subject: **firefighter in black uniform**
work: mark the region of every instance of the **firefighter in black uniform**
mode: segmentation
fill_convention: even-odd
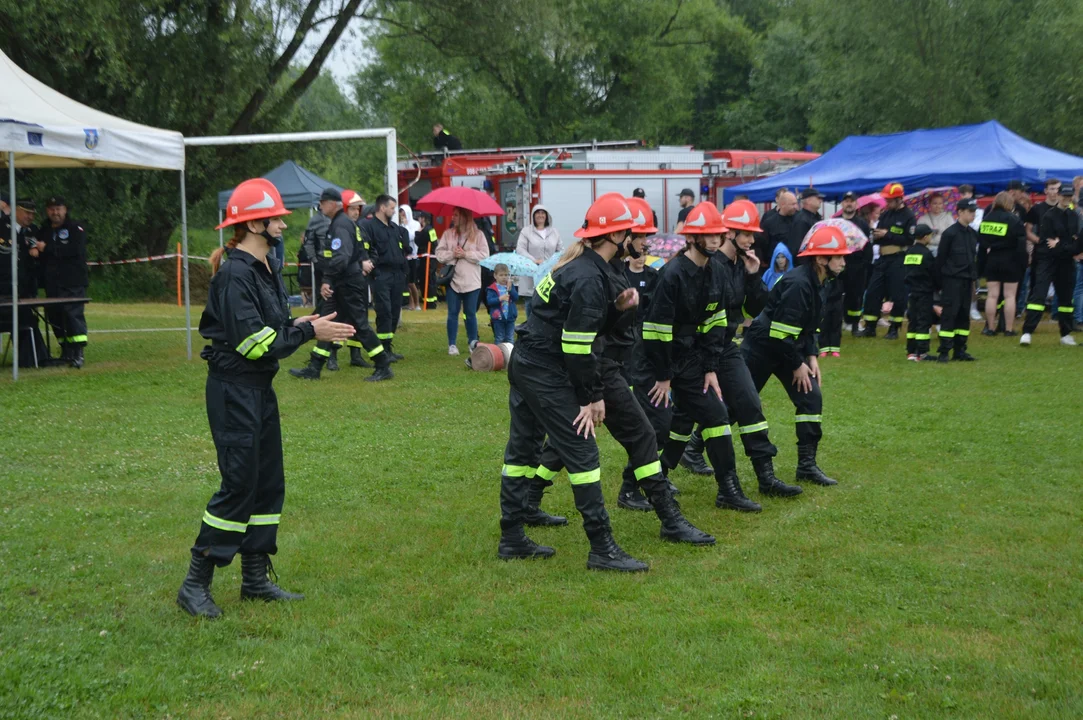
[[[974,284],[977,279],[976,254],[979,234],[969,226],[975,219],[977,204],[975,200],[967,198],[957,202],[957,222],[945,230],[942,234],[935,262],[937,279],[940,287],[941,303],[939,362],[948,362],[948,351],[955,350],[952,359],[958,361],[974,361],[974,357],[967,352],[970,324],[969,306]]]
[[[446,130],[442,124],[437,124],[433,126],[433,144],[435,149],[452,150],[462,150],[462,145],[461,140]]]
[[[393,378],[388,354],[369,324],[367,295],[368,289],[366,275],[372,272],[373,264],[368,255],[366,244],[359,227],[343,209],[339,208],[331,221],[325,244],[319,250],[318,264],[323,275],[320,293],[324,299],[323,308],[325,313],[337,312],[340,320],[352,324],[356,331],[351,339],[360,342],[365,352],[375,365],[375,372],[364,380],[376,382]],[[320,341],[313,349],[307,367],[290,369],[290,375],[303,379],[318,380],[326,360],[330,357],[334,344]]]
[[[783,385],[794,405],[798,451],[797,480],[823,485],[838,484],[822,472],[816,462],[818,444],[822,435],[822,401],[816,332],[821,317],[826,293],[824,285],[827,278],[837,278],[845,267],[845,258],[849,251],[843,231],[826,225],[815,232],[801,255],[811,259],[782,277],[771,291],[765,308],[746,331],[741,350],[757,389],[761,390],[771,375],[775,375]]]
[[[11,239],[12,223],[17,225],[15,248],[18,254],[17,298],[35,298],[38,293],[38,264],[37,237],[41,229],[33,223],[37,204],[32,200],[19,197],[15,208],[10,213],[0,213],[0,296],[10,296],[12,287],[11,262],[12,243]],[[20,356],[17,360],[21,366],[34,367],[47,360],[45,356],[45,344],[38,328],[38,322],[31,307],[21,307],[18,312],[18,322],[20,330]],[[0,313],[0,333],[11,333],[11,314],[9,308]],[[7,206],[7,195],[3,194],[0,205]]]
[[[55,195],[48,200],[45,208],[50,222],[40,230],[36,246],[39,262],[43,265],[46,296],[50,298],[66,298],[85,297],[89,280],[86,256],[86,234],[83,227],[69,217],[65,199]],[[48,321],[61,347],[60,361],[78,369],[84,365],[84,349],[87,343],[87,330],[83,303],[74,303],[48,308],[46,313]]]
[[[861,318],[869,267],[872,263],[873,253],[873,245],[870,241],[863,249],[852,253],[847,259],[847,266],[841,278],[844,295],[845,322],[850,325],[851,334],[856,337],[860,332],[859,326]],[[850,198],[856,194],[848,191],[843,197],[842,210],[842,217],[857,226],[871,242],[872,230],[865,211],[858,207],[855,199],[853,203],[854,212],[849,212]]]
[[[599,351],[597,361],[597,376],[604,406],[603,422],[610,433],[624,448],[628,456],[624,484],[636,489],[643,488],[649,498],[649,507],[654,509],[661,523],[660,535],[664,540],[700,545],[714,545],[715,538],[695,528],[683,516],[673,496],[669,483],[662,474],[658,455],[655,431],[624,377],[624,368],[629,365],[636,338],[636,309],[632,308],[607,319],[605,331],[599,333],[596,345]],[[607,274],[604,280],[606,294],[616,306],[616,300],[630,288],[625,278],[623,257],[628,252],[635,256],[641,252],[626,239],[607,264]],[[546,446],[543,450],[533,482],[535,489],[542,483],[550,483],[563,466],[553,446]],[[633,214],[633,232],[649,226],[649,207],[644,209],[615,192],[598,197],[598,202],[609,200],[624,202]],[[639,290],[632,288],[637,299]],[[528,517],[527,525],[533,524]]]
[[[320,291],[323,284],[322,269],[319,259],[319,249],[329,243],[328,234],[331,220],[342,203],[343,197],[336,188],[327,188],[320,194],[319,211],[310,217],[303,236],[302,249],[313,266],[309,272],[314,272],[313,294],[315,314],[324,314],[324,299]],[[325,366],[330,371],[338,371],[337,356],[338,347],[334,346]]]
[[[934,301],[933,297],[939,286],[935,258],[928,247],[933,235],[933,229],[925,224],[918,224],[915,229],[915,244],[908,248],[904,257],[904,277],[908,293],[907,310],[908,324],[906,337],[907,341],[907,360],[912,361],[932,360],[929,354],[931,328],[935,320]]]
[[[648,570],[648,566],[625,553],[614,540],[600,482],[599,454],[593,427],[606,417],[594,345],[628,310],[634,311],[638,297],[632,288],[613,298],[610,285],[613,274],[607,263],[619,250],[633,224],[633,215],[622,199],[609,197],[598,199],[588,210],[584,227],[575,232],[583,240],[569,247],[556,267],[535,288],[533,310],[527,322],[517,328],[518,340],[508,365],[510,430],[501,476],[501,536],[497,555],[503,559],[550,557],[554,548],[537,545],[523,531],[531,484],[539,463],[539,438],[545,435],[565,466],[590,544],[587,568],[631,572]]]
[[[285,491],[281,434],[277,399],[271,384],[279,362],[315,336],[324,341],[344,340],[354,331],[350,325],[333,322],[334,315],[291,318],[278,264],[268,252],[281,241],[287,211],[275,186],[259,177],[239,184],[230,197],[225,220],[219,227],[235,226],[235,236],[228,242],[229,258],[222,264],[223,250],[213,252],[210,263],[215,271],[198,332],[211,343],[200,354],[209,363],[206,396],[208,416],[223,482],[208,504],[191,554],[190,569],[177,595],[177,603],[191,615],[215,618],[222,613],[209,592],[215,567],[228,566],[239,551],[242,557],[241,598],[269,601],[302,599],[302,595],[286,592],[269,579]]]
[[[361,222],[361,234],[368,246],[368,252],[375,268],[370,276],[376,319],[376,333],[388,354],[391,363],[403,359],[402,355],[395,353],[393,346],[395,331],[399,323],[402,304],[402,295],[406,288],[406,274],[409,237],[406,229],[392,221],[396,214],[397,202],[387,194],[376,197],[374,218]]]
[[[888,203],[878,222],[878,228],[873,231],[873,241],[880,246],[880,257],[875,263],[865,296],[864,315],[866,326],[860,337],[875,337],[882,304],[886,298],[892,302],[889,330],[885,337],[890,340],[897,339],[899,328],[904,319],[906,304],[906,294],[903,276],[903,258],[906,248],[913,244],[913,236],[916,220],[912,212],[904,203],[904,188],[899,182],[886,185],[881,194]]]
[[[438,301],[437,292],[436,272],[437,262],[435,258],[435,250],[438,243],[438,235],[433,225],[431,216],[428,212],[416,211],[415,216],[423,226],[421,231],[415,235],[415,240],[418,247],[418,273],[415,282],[422,295],[425,306],[435,305]]]
[[[343,191],[343,211],[355,225],[360,225],[360,218],[364,203],[363,198],[354,191],[348,189]],[[351,367],[372,368],[372,364],[365,359],[364,347],[358,335],[356,334],[345,343],[350,349],[350,363]],[[364,305],[363,312],[367,320],[368,310],[368,275],[362,275],[365,286],[360,295]],[[367,254],[368,249],[358,227],[355,236],[360,247],[358,251]],[[337,369],[331,367],[331,362],[335,357],[335,350],[333,350],[326,366],[328,370]]]
[[[1035,247],[1032,268],[1032,279],[1021,340],[1021,344],[1029,346],[1032,333],[1036,330],[1045,310],[1045,296],[1051,281],[1058,302],[1057,315],[1062,345],[1077,345],[1071,334],[1074,314],[1073,294],[1075,282],[1075,256],[1081,253],[1079,240],[1080,226],[1079,217],[1072,206],[1072,185],[1065,182],[1060,188],[1057,206],[1046,211],[1042,218],[1039,233],[1039,241]]]

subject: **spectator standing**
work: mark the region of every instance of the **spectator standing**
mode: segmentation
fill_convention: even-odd
[[[927,247],[935,258],[937,254],[943,231],[955,223],[953,215],[945,210],[945,200],[942,194],[935,193],[929,196],[927,212],[918,218],[918,224],[926,224],[932,231],[932,235]]]
[[[419,255],[418,241],[421,239],[418,235],[422,229],[421,223],[415,220],[411,207],[407,205],[400,205],[399,210],[399,225],[407,230],[409,241],[409,253],[407,259],[408,263],[406,280],[407,284],[407,291],[404,297],[408,302],[408,310],[415,311],[420,309],[420,291],[416,281],[418,275]]]
[[[473,350],[478,340],[476,313],[481,287],[481,260],[489,256],[489,249],[485,237],[475,224],[469,211],[456,209],[452,216],[452,225],[444,233],[437,244],[436,257],[442,264],[455,266],[453,277],[447,288],[447,302],[448,310],[447,321],[448,355],[459,355],[457,344],[458,320],[460,312],[464,313],[469,349]]]
[[[494,269],[494,282],[486,288],[486,304],[489,311],[494,335],[494,343],[514,343],[514,328],[517,317],[517,308],[518,294],[515,287],[510,282],[510,275],[508,267],[503,264],[497,264]]]
[[[754,246],[755,251],[763,266],[768,266],[776,248],[779,243],[787,243],[798,207],[796,195],[785,188],[781,188],[776,194],[775,207],[765,213],[760,222],[763,232],[757,234]]]
[[[1016,295],[1021,280],[1026,269],[1026,228],[1014,210],[1015,201],[1010,192],[1001,192],[995,197],[993,205],[985,214],[979,232],[979,256],[984,256],[984,260],[979,262],[987,281],[986,314],[987,325],[983,330],[983,335],[994,335],[996,331],[998,302],[1003,292],[1004,308],[1005,334],[1012,336],[1015,317]]]
[[[516,242],[515,253],[529,258],[537,265],[541,265],[563,250],[562,240],[559,233],[552,223],[551,215],[545,206],[538,204],[531,210],[531,224],[523,228]],[[531,276],[520,276],[518,283],[518,294],[525,299],[525,307],[527,318],[530,314],[535,283]]]
[[[679,194],[679,204],[681,209],[678,214],[677,223],[674,232],[679,234],[683,232],[684,223],[688,215],[692,210],[695,203],[696,194],[691,188],[684,188]]]
[[[81,225],[69,217],[65,198],[53,195],[45,206],[50,223],[40,230],[36,247],[30,250],[31,255],[39,258],[44,266],[46,296],[50,298],[70,298],[85,297],[89,280],[86,256],[87,235]],[[49,307],[46,316],[62,349],[60,361],[78,369],[84,365],[84,349],[87,343],[87,329],[83,303]]]
[[[768,290],[772,289],[781,277],[793,267],[793,259],[785,243],[779,243],[775,248],[774,252],[770,260],[770,264],[763,275],[763,281]]]
[[[848,256],[847,265],[840,278],[844,296],[845,322],[852,333],[858,331],[861,317],[861,312],[868,275],[868,271],[872,261],[872,244],[866,244],[865,248]],[[851,191],[844,194],[841,205],[842,218],[851,222],[859,228],[868,239],[871,235],[871,228],[864,214],[859,207],[857,193]]]
[[[1043,216],[1040,231],[1040,242],[1035,249],[1031,288],[1027,303],[1027,311],[1020,344],[1029,346],[1032,333],[1036,330],[1045,309],[1045,301],[1049,285],[1053,284],[1056,298],[1072,298],[1075,278],[1075,257],[1080,254],[1079,240],[1080,220],[1071,204],[1074,188],[1065,186],[1060,189],[1057,207],[1047,210]],[[1074,310],[1073,305],[1064,305],[1065,299],[1055,300],[1062,345],[1075,346],[1076,342],[1071,335]]]
[[[820,213],[824,196],[821,192],[811,187],[803,190],[800,194],[801,209],[795,215],[787,242],[788,247],[792,256],[797,257],[802,242],[808,232],[815,223],[824,219]]]

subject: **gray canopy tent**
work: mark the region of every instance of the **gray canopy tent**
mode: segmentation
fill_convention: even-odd
[[[277,167],[261,176],[272,183],[278,189],[286,208],[293,209],[308,207],[310,208],[317,204],[323,190],[329,187],[333,187],[341,192],[344,188],[320,177],[291,160],[287,160]],[[222,222],[223,214],[234,188],[218,192],[219,222]]]

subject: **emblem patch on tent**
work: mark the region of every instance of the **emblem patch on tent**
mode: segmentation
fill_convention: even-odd
[[[43,146],[43,134],[36,132],[27,132],[27,139],[28,145],[33,146]]]
[[[332,250],[337,250],[341,248],[342,242],[340,238],[334,238],[331,243]]]
[[[84,129],[85,139],[85,147],[89,150],[93,150],[99,145],[99,135],[97,129]]]

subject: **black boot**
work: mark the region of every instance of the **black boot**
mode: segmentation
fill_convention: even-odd
[[[718,479],[718,493],[716,499],[716,507],[723,509],[731,509],[746,512],[762,512],[762,507],[745,496],[735,469],[730,469],[722,478]]]
[[[955,350],[951,360],[955,361],[972,362],[977,360],[977,358],[970,354],[965,350]]]
[[[177,604],[191,615],[211,619],[220,617],[222,613],[211,596],[210,591],[215,565],[209,558],[198,554],[192,554],[189,571],[179,590],[177,597]]]
[[[60,345],[61,351],[59,358],[49,358],[46,362],[46,366],[53,367],[70,366],[71,349],[69,345],[65,343]]]
[[[897,340],[899,336],[899,325],[896,323],[891,323],[888,332],[885,334],[884,339],[891,340]]]
[[[336,347],[330,351],[330,355],[327,359],[326,364],[326,371],[338,371],[339,367],[337,357],[338,348]]]
[[[863,338],[875,338],[877,335],[877,320],[867,321],[864,329],[854,333],[854,337]]]
[[[498,546],[498,557],[505,560],[520,559],[549,558],[555,554],[555,550],[551,547],[539,545],[525,535],[523,518],[527,511],[531,479],[523,477],[509,477],[502,474],[500,496],[501,518],[500,522],[501,536]]]
[[[696,474],[705,475],[709,475],[713,474],[713,470],[706,462],[704,458],[704,442],[700,430],[697,428],[692,434],[690,439],[679,462],[681,466]]]
[[[312,356],[308,364],[302,368],[293,368],[288,371],[290,375],[297,378],[309,380],[319,380],[323,366],[325,361],[322,357]]]
[[[642,494],[632,472],[628,469],[626,469],[623,479],[622,485],[619,491],[617,501],[618,507],[634,511],[638,511],[649,512],[653,509],[651,505]]]
[[[572,486],[577,508],[583,517],[583,525],[591,546],[587,561],[587,569],[627,572],[640,572],[649,570],[648,565],[628,555],[615,541],[612,535],[609,517],[606,511],[600,482]]]
[[[242,569],[241,600],[248,600],[260,599],[267,602],[276,601],[292,601],[305,599],[302,594],[289,592],[282,589],[270,579],[269,575],[273,574],[277,582],[277,575],[274,571],[270,556],[264,553],[242,554]]]
[[[685,543],[695,545],[713,545],[716,541],[714,537],[700,530],[693,525],[683,516],[678,503],[669,490],[664,478],[658,477],[652,481],[644,480],[643,487],[649,496],[651,504],[661,522],[660,537],[664,540],[677,543]]]
[[[361,348],[350,346],[350,365],[353,367],[358,367],[369,368],[373,367],[372,364],[366,361],[362,353]]]
[[[388,341],[382,343],[388,356],[389,362],[393,363],[404,359],[403,355],[394,352],[393,347],[393,341]]]
[[[827,476],[816,464],[817,445],[812,443],[807,445],[798,445],[798,463],[796,471],[796,478],[797,482],[808,481],[823,486],[830,486],[837,485],[837,481]]]
[[[552,486],[553,482],[534,477],[529,480],[527,507],[524,516],[524,524],[531,527],[558,526],[564,526],[568,524],[567,517],[551,515],[542,510],[541,505],[546,488]]]
[[[394,375],[390,368],[390,360],[385,347],[385,350],[376,355],[374,359],[376,368],[373,374],[364,379],[367,382],[376,382],[393,379]]]
[[[84,346],[80,345],[72,346],[70,353],[69,360],[70,366],[76,369],[81,369],[84,364]]]
[[[785,484],[776,477],[773,468],[773,461],[771,457],[755,458],[752,461],[759,485],[759,492],[764,495],[782,497],[791,497],[801,494],[804,490],[799,486]]]

